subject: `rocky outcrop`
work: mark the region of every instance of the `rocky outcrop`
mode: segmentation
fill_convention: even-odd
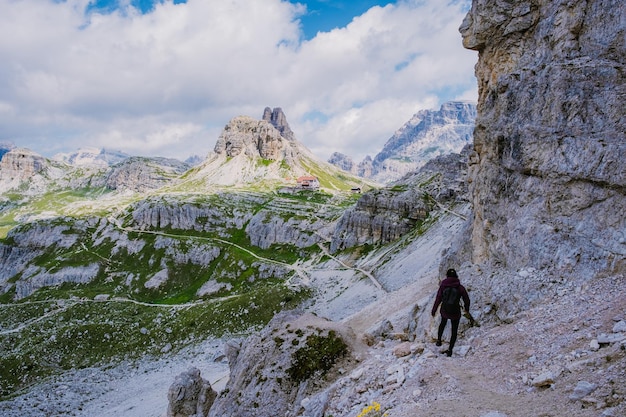
[[[109,189],[118,190],[131,190],[137,192],[143,192],[160,188],[170,183],[190,168],[190,166],[184,163],[174,159],[162,158],[153,158],[131,157],[118,164],[113,167],[106,180],[106,185]]]
[[[266,107],[262,116],[262,120],[269,122],[273,126],[280,132],[281,136],[290,141],[295,141],[295,136],[288,123],[286,117],[284,113],[280,107],[274,108],[273,110],[268,107]]]
[[[206,185],[208,189],[221,188],[259,189],[294,188],[297,184],[296,179],[302,176],[314,176],[319,178],[321,187],[334,191],[362,185],[365,181],[353,175],[347,175],[329,163],[318,160],[315,155],[294,137],[286,121],[285,115],[279,108],[272,111],[267,108],[261,121],[247,116],[235,117],[225,126],[216,143],[214,151],[209,153],[203,163],[186,177],[187,181]]]
[[[228,207],[207,204],[167,201],[160,199],[147,199],[138,203],[130,209],[132,220],[132,227],[144,230],[152,229],[169,228],[179,230],[217,231],[244,227],[252,214],[245,211],[245,210],[230,212]],[[240,201],[243,206],[247,202],[243,197]],[[228,201],[226,195],[223,200]]]
[[[463,147],[471,143],[476,114],[476,107],[474,103],[457,101],[444,103],[439,110],[422,110],[418,112],[387,141],[380,153],[376,155],[372,162],[372,170],[368,177],[380,183],[388,183],[398,179],[408,173],[418,169],[431,159],[447,154],[460,152]]]
[[[65,283],[87,283],[92,281],[99,272],[99,265],[94,263],[79,267],[70,267],[44,268],[36,265],[33,261],[47,252],[52,246],[58,250],[67,250],[77,243],[78,237],[67,224],[51,222],[35,222],[25,226],[14,228],[7,234],[11,244],[0,244],[0,294],[13,288],[15,292],[15,298],[20,299],[28,296],[40,288],[59,285]],[[94,219],[75,221],[74,226],[79,229],[85,229],[94,225]]]
[[[339,152],[334,152],[328,160],[329,163],[345,171],[355,174],[357,174],[357,167],[353,160],[348,156]]]
[[[282,136],[280,131],[269,122],[265,120],[257,120],[247,116],[240,116],[231,120],[225,127],[217,141],[214,150],[215,154],[224,154],[228,157],[234,157],[243,154],[251,158],[259,157],[268,160],[274,161],[286,159],[287,160],[293,160],[299,153],[296,147],[290,145],[289,141]]]
[[[212,388],[209,382],[203,379],[200,372],[197,368],[192,368],[178,375],[168,390],[168,408],[166,417],[205,417],[214,402],[217,394]]]
[[[477,262],[489,261],[514,269],[531,266],[585,279],[604,273],[623,273],[626,269],[626,145],[626,108],[623,103],[626,96],[626,3],[618,0],[578,1],[525,1],[515,2],[475,0],[460,29],[465,47],[480,52],[476,68],[479,90],[478,113],[474,138],[475,153],[471,159],[470,181],[475,214],[472,230],[472,261]]]
[[[325,231],[329,225],[329,219],[318,216],[310,215],[305,215],[306,207],[302,207],[300,213],[295,205],[291,210],[287,211],[282,210],[278,211],[275,206],[262,210],[254,214],[245,229],[252,245],[265,249],[269,248],[275,244],[283,244],[292,245],[299,248],[309,247],[324,240],[320,236],[320,232]]]
[[[9,280],[23,271],[26,267],[39,253],[38,252],[26,247],[19,247],[11,245],[7,245],[0,243],[0,294],[3,294],[9,290],[12,286]]]
[[[160,199],[146,199],[136,204],[131,210],[133,227],[142,230],[168,228],[179,230],[192,230],[216,233],[225,238],[230,237],[233,229],[244,229],[252,245],[266,250],[275,244],[286,244],[301,248],[310,247],[323,239],[318,234],[323,231],[330,233],[329,226],[335,218],[333,214],[311,213],[311,206],[299,206],[290,201],[286,203],[277,197],[273,199],[243,194],[222,194],[218,196],[221,204],[214,204],[167,201]]]
[[[46,270],[43,268],[32,265],[23,271],[20,279],[15,284],[15,299],[19,300],[32,294],[39,289],[47,287],[54,287],[65,283],[82,284],[91,283],[97,276],[101,266],[97,263],[93,263],[88,265],[75,267],[69,266],[54,271]]]
[[[416,227],[430,215],[432,211],[452,202],[468,200],[467,189],[465,179],[467,171],[467,158],[471,148],[467,145],[462,154],[450,154],[435,159],[416,172],[408,175],[384,188],[367,192],[359,199],[355,207],[347,210],[337,223],[331,243],[331,251],[334,252],[360,245],[388,243],[398,239]]]
[[[39,155],[32,151],[22,148],[17,148],[5,153],[0,161],[0,181],[6,181],[17,180],[21,181],[30,179],[36,174],[43,172],[47,166],[46,160],[43,156]]]
[[[233,345],[227,350],[231,372],[229,381],[209,412],[209,417],[234,417],[245,416],[272,417],[279,416],[292,417],[300,415],[322,416],[327,405],[329,395],[321,389],[337,379],[339,366],[342,373],[353,367],[361,345],[350,330],[344,326],[309,314],[301,315],[294,312],[279,313],[260,333],[249,336],[241,346]]]

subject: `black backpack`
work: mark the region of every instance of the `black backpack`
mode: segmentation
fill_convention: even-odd
[[[442,301],[441,308],[444,312],[453,314],[454,313],[458,313],[459,307],[460,293],[458,287],[445,287],[442,294]]]

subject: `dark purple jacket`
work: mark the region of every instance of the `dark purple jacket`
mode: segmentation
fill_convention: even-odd
[[[460,284],[459,278],[453,277],[446,277],[440,284],[435,301],[431,314],[434,316],[442,300],[443,291],[445,287],[457,287],[462,299],[463,299],[464,309],[469,312],[470,304],[470,300],[467,292],[464,286]],[[452,313],[447,313],[442,310],[441,309],[440,313],[443,318],[449,319],[456,320],[461,318],[461,309],[459,304],[456,310]]]

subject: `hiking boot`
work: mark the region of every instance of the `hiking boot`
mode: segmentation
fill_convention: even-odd
[[[453,356],[452,355],[452,351],[450,350],[446,350],[444,353],[449,357]]]
[[[439,340],[436,341],[436,346],[441,346],[442,344],[443,343]]]

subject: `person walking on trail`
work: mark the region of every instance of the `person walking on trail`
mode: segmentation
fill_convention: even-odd
[[[460,300],[463,299],[464,309],[469,312],[470,304],[469,296],[465,288],[460,282],[457,272],[453,269],[447,269],[446,277],[440,284],[431,313],[434,318],[438,308],[441,304],[440,314],[441,320],[438,330],[437,346],[442,346],[442,335],[449,319],[451,323],[451,335],[448,350],[443,352],[449,357],[452,356],[452,352],[457,339],[457,334],[461,316]]]

